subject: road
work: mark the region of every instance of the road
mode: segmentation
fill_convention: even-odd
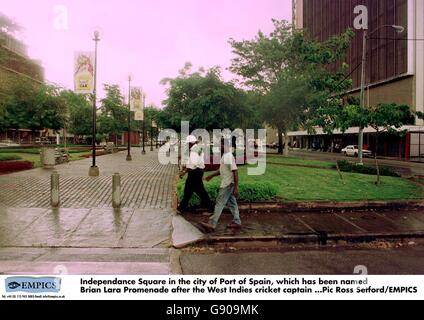
[[[353,248],[309,249],[300,249],[295,251],[253,252],[207,253],[183,252],[180,258],[183,274],[192,275],[309,275],[346,275],[353,274],[356,266],[365,266],[369,275],[424,275],[424,245],[418,245],[392,249],[359,247]]]

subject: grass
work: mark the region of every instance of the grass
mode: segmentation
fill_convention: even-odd
[[[0,156],[8,156],[19,157],[20,159],[21,160],[33,162],[34,166],[34,168],[42,166],[41,165],[40,160],[40,156],[39,154],[25,153],[21,153],[17,152],[19,153],[6,153],[0,154]]]
[[[22,160],[22,157],[17,155],[5,154],[0,154],[0,161],[9,161],[18,160]]]
[[[335,167],[335,163],[326,161],[312,160],[306,160],[298,158],[290,157],[286,157],[274,155],[267,155],[267,162],[270,163],[276,163],[284,165],[284,164],[289,165],[309,166],[327,168],[327,169],[331,169]]]
[[[381,185],[375,185],[375,176],[356,173],[343,173],[344,184],[336,170],[328,170],[330,163],[323,163],[322,169],[303,167],[295,167],[267,164],[266,174],[259,176],[247,176],[247,166],[239,168],[241,201],[265,201],[273,199],[277,199],[289,202],[312,201],[361,201],[365,200],[374,201],[423,199],[424,195],[422,188],[416,184],[404,179],[393,177],[381,177]],[[216,178],[213,182],[204,184],[212,199],[216,197],[216,192],[219,187],[220,178]],[[184,181],[180,181],[178,185],[178,195],[181,200],[184,185]],[[310,163],[292,158],[287,162]],[[241,192],[247,186],[250,192]],[[276,162],[271,157],[267,162]],[[281,157],[282,163],[286,160]]]
[[[9,159],[12,160],[21,160],[33,162],[35,168],[41,167],[41,161],[39,151],[36,153],[24,153],[18,152],[4,153],[0,153],[0,161],[5,160],[5,158],[17,158],[15,159]],[[81,156],[90,153],[90,151],[85,151],[83,152],[80,151],[76,152],[71,152],[70,155],[70,161],[76,161],[84,159],[86,159]]]
[[[324,170],[309,168],[299,168],[268,165],[266,174],[258,177],[247,177],[256,181],[264,180],[271,182],[279,187],[278,197],[287,201],[347,201],[370,200],[389,200],[412,199],[421,199],[424,195],[422,189],[418,186],[410,181],[394,177],[381,177],[381,185],[375,185],[375,176],[353,173],[343,173],[345,184],[341,181],[337,171]],[[245,175],[245,167],[241,171],[241,175]]]
[[[26,149],[0,149],[0,154],[8,154],[12,153],[16,154],[19,153],[32,154],[39,155],[40,153],[40,149],[38,148],[30,148]],[[71,154],[76,153],[88,153],[92,150],[89,148],[87,148],[87,149],[83,151],[79,150],[69,150],[67,151]]]

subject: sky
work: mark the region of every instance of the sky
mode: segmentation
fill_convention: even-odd
[[[235,76],[224,70],[230,66],[233,55],[228,41],[231,37],[237,40],[252,39],[259,30],[268,33],[272,31],[272,18],[291,20],[291,0],[49,0],[0,0],[0,11],[19,23],[23,28],[20,37],[28,47],[29,57],[40,60],[44,68],[46,81],[71,89],[73,88],[73,65],[75,51],[94,51],[93,32],[100,29],[101,37],[98,50],[98,81],[99,99],[105,94],[101,88],[103,83],[120,85],[124,93],[128,91],[128,74],[133,76],[132,86],[141,86],[147,97],[147,104],[152,103],[160,107],[166,96],[165,87],[160,84],[161,79],[176,77],[186,62],[191,62],[195,71],[201,66],[207,68],[218,65],[222,67],[224,80],[230,80]]]

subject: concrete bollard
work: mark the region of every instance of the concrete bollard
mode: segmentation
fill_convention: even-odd
[[[112,200],[113,208],[118,209],[116,208],[120,208],[121,204],[121,177],[119,173],[115,173],[112,178]]]
[[[59,180],[59,176],[58,172],[54,171],[51,175],[51,206],[55,208],[59,207],[60,205],[60,199]]]

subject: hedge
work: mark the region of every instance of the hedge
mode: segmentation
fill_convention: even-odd
[[[0,154],[9,153],[18,153],[35,154],[40,154],[40,150],[38,149],[10,149],[4,148],[6,149],[0,149]]]
[[[0,161],[0,172],[11,172],[15,171],[28,170],[33,168],[33,163],[29,161]]]
[[[11,153],[16,153],[35,154],[40,154],[41,149],[0,149],[0,154]],[[89,148],[77,148],[73,149],[68,149],[68,153],[72,154],[75,153],[79,153],[87,151],[88,153],[91,149]]]
[[[0,161],[7,161],[22,160],[22,157],[15,155],[4,154],[0,154]]]
[[[339,167],[342,172],[347,172],[364,174],[369,175],[377,175],[377,170],[375,167],[364,165],[358,165],[354,163],[352,163],[346,160],[340,160],[342,161],[338,161],[338,163]],[[384,167],[380,167],[380,175],[383,176],[400,177],[400,175],[393,171],[389,169]]]
[[[272,200],[276,198],[279,190],[278,187],[271,183],[267,182],[261,182],[249,183],[243,182],[243,178],[240,176],[239,191],[239,196],[238,201],[247,202],[253,202],[268,201]],[[220,185],[220,179],[216,178],[211,182],[205,183],[205,187],[212,201],[216,199]],[[181,179],[177,184],[177,192],[178,200],[181,201],[183,197],[185,184],[186,179]],[[189,203],[190,207],[194,207],[200,205],[200,200],[197,195],[194,195]]]

